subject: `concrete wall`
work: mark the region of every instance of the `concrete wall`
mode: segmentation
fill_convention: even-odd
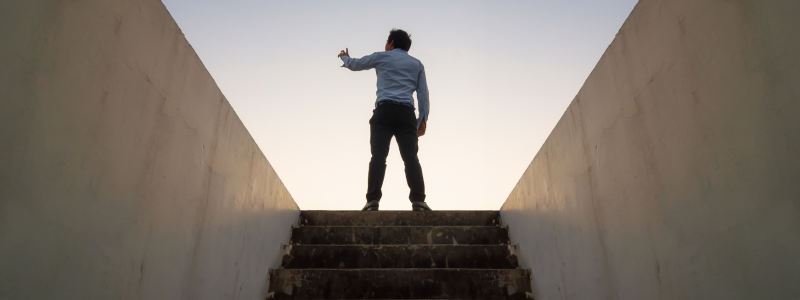
[[[299,215],[297,206],[161,2],[157,0],[0,0],[0,299],[263,299],[266,295],[268,267],[277,267],[281,241],[288,241],[290,226]]]
[[[502,218],[510,228],[512,241],[520,244],[522,264],[532,269],[535,299],[800,299],[800,88],[800,0],[641,0],[520,180],[502,208]]]

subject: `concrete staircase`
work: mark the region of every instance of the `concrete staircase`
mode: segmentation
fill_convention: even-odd
[[[438,211],[432,212],[386,211],[367,212],[355,211],[302,211],[299,226],[292,229],[291,245],[284,245],[281,269],[270,270],[269,299],[527,299],[531,296],[530,271],[517,268],[517,246],[509,245],[508,229],[500,226],[498,211]]]

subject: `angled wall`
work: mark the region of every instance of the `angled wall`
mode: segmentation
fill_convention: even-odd
[[[787,0],[670,0],[641,0],[502,207],[502,219],[510,226],[512,241],[520,244],[522,264],[533,269],[533,289],[537,300],[575,299],[800,299],[800,184],[800,17],[800,2]]]
[[[296,204],[167,11],[159,0],[0,0],[0,211],[0,299],[265,299],[269,268],[278,266],[280,242],[289,240],[290,226],[300,214]]]

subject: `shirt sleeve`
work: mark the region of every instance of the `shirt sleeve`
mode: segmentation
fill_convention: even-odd
[[[429,94],[425,72],[424,65],[420,64],[421,68],[420,72],[418,76],[417,87],[416,91],[419,108],[419,117],[417,121],[417,128],[421,125],[422,121],[427,121],[429,112]]]
[[[358,71],[371,69],[375,67],[377,63],[377,59],[378,53],[374,53],[360,58],[351,58],[348,56],[342,56],[341,58],[343,62],[342,66],[349,69],[353,71]]]

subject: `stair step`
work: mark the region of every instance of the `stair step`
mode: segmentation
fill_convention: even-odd
[[[300,217],[300,225],[309,226],[499,226],[499,211],[442,211],[424,212],[400,211],[302,211]]]
[[[484,269],[512,269],[518,267],[516,246],[494,245],[284,245],[282,267],[288,269],[311,268],[329,269],[378,268],[461,268]]]
[[[530,274],[528,270],[514,269],[333,269],[276,269],[270,271],[269,298],[274,299],[446,299],[526,299],[531,295]]]
[[[291,244],[380,244],[385,245],[408,244],[469,244],[502,245],[508,244],[509,238],[507,228],[496,226],[372,226],[353,227],[335,226],[301,226],[293,228],[291,238]]]

